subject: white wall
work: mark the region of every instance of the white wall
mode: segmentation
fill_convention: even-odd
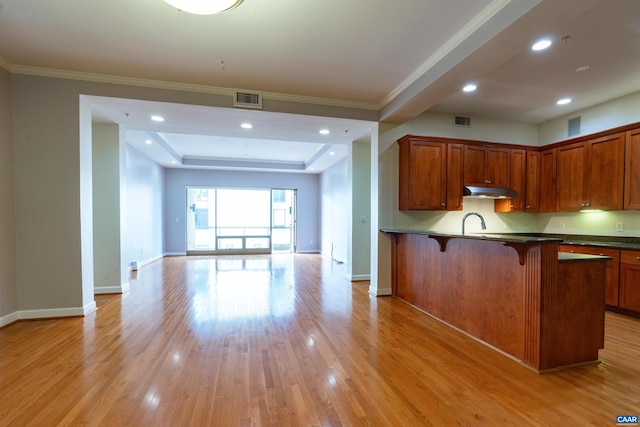
[[[124,257],[128,264],[135,260],[143,264],[156,260],[164,255],[164,219],[165,201],[164,190],[165,186],[164,177],[165,172],[162,167],[134,148],[127,144],[126,151],[126,205],[124,211],[125,252]]]
[[[320,252],[321,247],[319,226],[320,222],[320,211],[319,176],[314,174],[274,173],[243,171],[169,169],[165,170],[165,202],[164,206],[165,218],[165,253],[172,254],[186,254],[186,188],[192,186],[232,188],[272,188],[297,189],[297,252]]]
[[[343,263],[347,263],[348,236],[349,232],[348,228],[351,220],[351,212],[349,198],[348,159],[346,158],[323,172],[320,176],[321,214],[321,253]]]
[[[16,319],[10,316],[17,310],[17,295],[15,261],[14,183],[13,152],[11,124],[11,105],[10,74],[0,67],[0,202],[0,327]]]
[[[628,124],[640,122],[640,91],[635,93],[612,100],[578,112],[543,123],[539,126],[540,132],[540,145],[544,145],[569,139],[568,134],[568,120],[577,117],[581,117],[581,130],[580,134],[573,137],[596,133]]]

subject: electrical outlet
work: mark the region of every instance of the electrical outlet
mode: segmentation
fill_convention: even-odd
[[[620,232],[624,230],[624,224],[622,223],[616,223],[616,231]]]
[[[560,227],[561,229],[565,229],[566,228],[565,226],[565,222],[560,222]]]

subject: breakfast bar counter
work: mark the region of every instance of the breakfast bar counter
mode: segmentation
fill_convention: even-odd
[[[392,290],[393,294],[443,322],[488,345],[538,372],[543,372],[598,361],[598,350],[604,346],[604,326],[605,264],[609,257],[569,254],[559,255],[558,244],[563,241],[557,238],[505,235],[461,235],[432,232],[382,229],[392,240]]]

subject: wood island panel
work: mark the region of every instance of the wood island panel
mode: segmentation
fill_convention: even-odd
[[[558,242],[513,243],[499,240],[441,236],[407,232],[393,234],[392,256],[393,294],[440,320],[508,355],[538,372],[558,369],[566,366],[598,361],[598,349],[603,347],[605,259],[579,262],[558,262]]]

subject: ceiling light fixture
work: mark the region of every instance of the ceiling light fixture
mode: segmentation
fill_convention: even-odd
[[[148,145],[151,145],[152,144],[152,140],[148,139],[146,141],[145,139],[145,143]]]
[[[319,132],[320,134],[325,135],[329,134],[331,132],[327,129],[321,129]]]
[[[246,129],[250,129],[254,126],[252,124],[248,123],[242,123],[241,126],[242,128]]]
[[[478,87],[474,84],[470,83],[470,84],[465,85],[462,90],[465,92],[472,92],[476,90],[477,88]]]
[[[532,45],[531,49],[535,51],[538,51],[543,50],[547,48],[552,44],[551,40],[547,39],[542,39]]]
[[[585,65],[584,66],[577,67],[575,71],[578,72],[584,72],[589,70],[591,66]]]
[[[564,98],[557,101],[557,105],[564,105],[568,104],[573,100],[570,98]]]
[[[181,11],[201,15],[219,14],[231,10],[241,4],[243,0],[164,0],[165,2]]]
[[[157,115],[153,115],[152,117],[151,115],[151,120],[158,122],[163,122],[165,120],[164,117]]]

